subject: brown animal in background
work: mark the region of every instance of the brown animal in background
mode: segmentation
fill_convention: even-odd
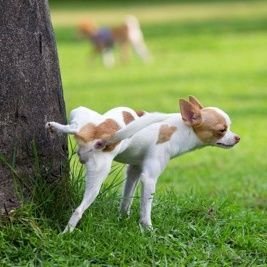
[[[94,50],[94,54],[101,54],[102,56],[103,64],[107,67],[112,67],[115,62],[114,54],[113,53],[114,47],[116,44],[120,48],[123,61],[126,61],[128,58],[129,48],[132,47],[136,54],[145,62],[149,60],[149,52],[145,43],[144,40],[143,34],[141,30],[139,22],[136,17],[132,16],[127,16],[123,24],[115,27],[104,27],[98,28],[93,22],[88,20],[83,22],[79,25],[79,31],[84,37],[88,38],[93,46]]]

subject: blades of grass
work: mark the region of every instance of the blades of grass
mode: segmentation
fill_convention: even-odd
[[[113,189],[116,188],[124,182],[124,179],[119,178],[121,177],[122,170],[124,169],[124,165],[117,165],[119,166],[113,169],[116,169],[111,171],[112,175],[116,170],[117,172],[115,176],[112,180],[112,182],[101,191],[100,195],[104,195],[108,192],[112,192]]]
[[[19,179],[17,180],[28,190],[30,190],[30,188],[23,180],[18,174],[16,170],[6,159],[4,155],[0,153],[0,160],[11,172],[13,176],[14,174],[13,178]]]

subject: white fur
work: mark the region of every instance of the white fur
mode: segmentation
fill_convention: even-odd
[[[138,20],[135,16],[129,15],[125,18],[125,24],[128,30],[128,40],[133,50],[136,54],[138,56],[146,63],[150,61],[152,59],[148,48],[145,42],[143,32],[142,32],[140,24]],[[115,59],[114,55],[113,50],[110,49],[102,51],[102,60],[105,67],[109,68],[113,67],[115,63]]]
[[[115,58],[113,53],[109,48],[108,50],[104,50],[102,53],[102,60],[105,67],[110,68],[114,66],[115,62]]]
[[[128,32],[129,40],[131,44],[133,49],[136,53],[139,56],[146,62],[150,59],[150,55],[147,47],[144,40],[143,34],[141,30],[140,24],[137,18],[131,15],[128,15],[126,18],[125,23],[128,29]]]
[[[81,128],[88,123],[98,124],[109,118],[115,120],[121,128],[108,141],[108,143],[114,143],[121,141],[112,151],[108,152],[103,151],[94,147],[95,142],[80,145],[79,154],[81,161],[85,163],[86,169],[86,185],[83,199],[72,215],[64,231],[65,232],[73,230],[81,218],[85,210],[92,204],[99,192],[101,186],[103,182],[108,175],[113,160],[128,164],[127,175],[121,203],[121,213],[129,214],[132,201],[135,189],[140,180],[142,188],[141,199],[140,221],[141,225],[147,228],[152,227],[151,216],[152,201],[158,178],[163,171],[170,159],[192,150],[205,146],[199,139],[192,128],[186,125],[179,113],[171,114],[149,113],[139,118],[134,111],[128,108],[115,108],[102,115],[92,110],[83,107],[79,107],[71,112],[70,125],[63,125],[53,122],[47,123],[46,127],[60,132],[72,134],[78,133]],[[158,144],[159,130],[162,124],[176,127],[177,129],[168,141]],[[228,130],[224,137],[215,144],[210,145],[224,146],[233,145],[238,142],[235,134]],[[122,113],[124,111],[131,113],[135,120],[127,125],[124,124]],[[229,128],[230,124],[230,120],[227,114],[217,108],[216,110],[225,117]]]

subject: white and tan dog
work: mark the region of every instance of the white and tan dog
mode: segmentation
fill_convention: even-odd
[[[146,228],[152,227],[151,218],[151,211],[153,196],[158,178],[166,166],[169,160],[189,151],[207,146],[216,146],[224,148],[231,148],[240,141],[240,137],[234,133],[230,131],[230,118],[224,111],[213,107],[203,107],[196,98],[190,96],[188,101],[182,99],[179,101],[181,114],[177,113],[171,114],[136,112],[131,109],[123,107],[115,108],[102,115],[92,110],[82,107],[72,110],[69,125],[64,125],[54,122],[47,122],[46,127],[51,130],[74,135],[78,143],[78,154],[81,162],[86,165],[86,186],[82,202],[73,213],[64,232],[71,231],[76,227],[84,212],[94,201],[100,190],[101,185],[110,172],[112,160],[128,164],[127,175],[120,208],[122,214],[129,214],[130,209],[135,189],[139,179],[142,186],[140,220],[141,225]]]
[[[124,62],[128,60],[130,46],[133,50],[144,62],[148,62],[151,58],[149,51],[146,45],[139,21],[136,17],[129,15],[125,19],[124,23],[115,27],[102,27],[98,28],[92,21],[88,20],[84,21],[80,24],[78,28],[81,35],[89,40],[93,47],[93,55],[101,54],[102,56],[103,64],[107,67],[111,67],[115,64],[114,50],[115,46],[118,46],[121,53],[121,58]]]

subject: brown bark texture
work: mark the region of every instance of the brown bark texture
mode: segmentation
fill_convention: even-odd
[[[49,120],[54,120],[62,123],[66,123],[65,106],[63,96],[58,59],[53,31],[50,19],[48,4],[47,0],[0,0],[0,158],[0,215],[14,207],[18,206],[19,201],[15,193],[14,179],[22,180],[36,175],[37,164],[42,177],[48,181],[56,181],[67,175],[67,140],[64,136],[49,135],[45,128],[45,123]]]

